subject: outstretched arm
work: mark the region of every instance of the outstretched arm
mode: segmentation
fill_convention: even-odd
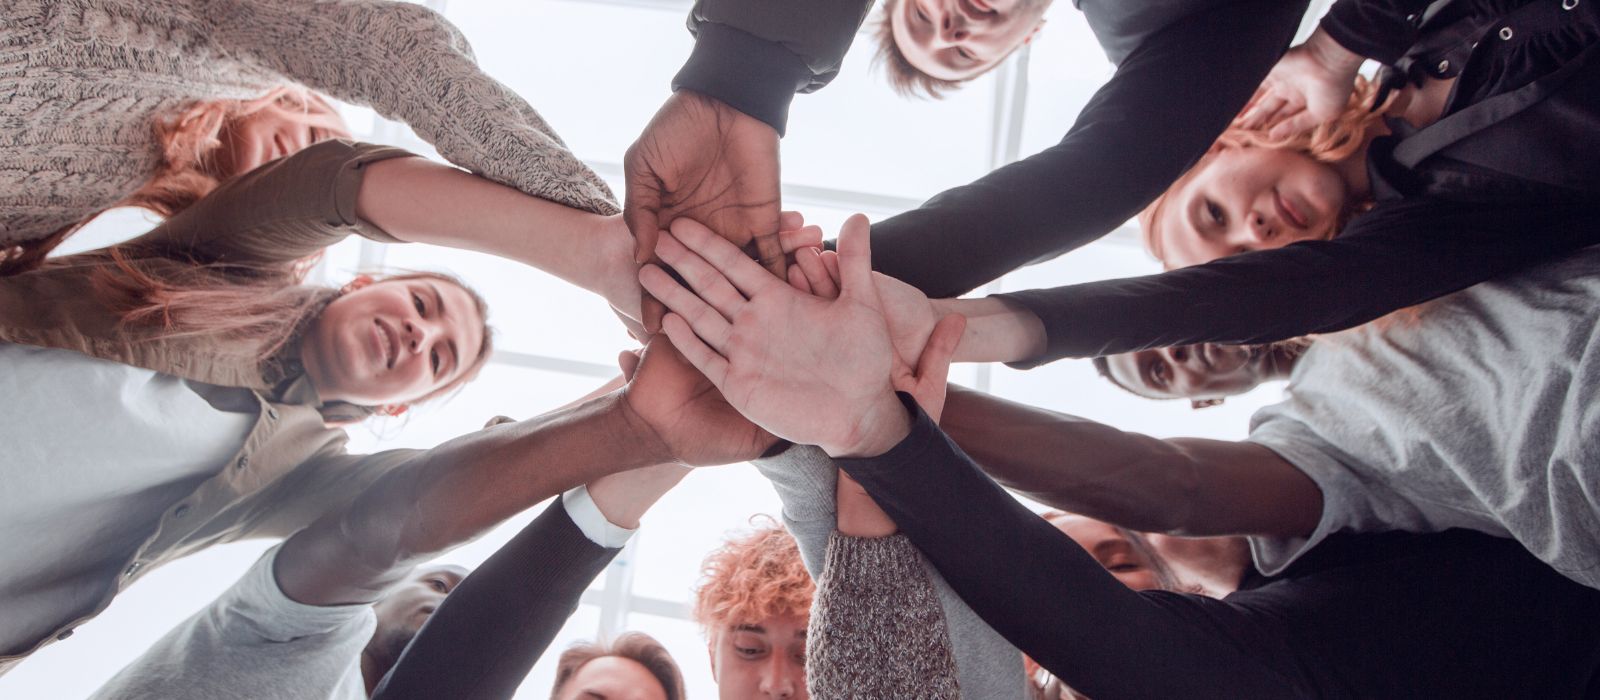
[[[589,583],[610,563],[644,512],[687,473],[684,467],[668,464],[609,475],[566,495],[463,580],[430,617],[370,697],[380,699],[451,697],[463,700],[511,697],[572,613]],[[575,508],[597,508],[604,521],[597,524],[590,513],[573,512]],[[608,537],[595,539],[594,527],[605,527]]]
[[[1024,265],[1060,255],[1099,238],[1131,219],[1201,156],[1248,100],[1292,39],[1307,5],[1306,0],[1246,0],[1211,4],[1149,36],[1121,62],[1115,75],[1089,102],[1060,143],[995,171],[972,183],[943,192],[916,209],[873,224],[874,269],[910,283],[935,298],[959,296]]]
[[[1164,440],[1124,431],[1084,419],[1007,401],[982,392],[952,386],[941,425],[947,434],[987,473],[1006,486],[1053,507],[1138,530],[1193,536],[1245,534],[1290,537],[1309,535],[1318,524],[1322,508],[1321,490],[1306,475],[1269,449],[1253,443],[1182,438]]]
[[[194,19],[203,24],[203,33],[235,60],[273,72],[344,101],[371,106],[383,116],[405,122],[451,162],[526,193],[589,212],[611,214],[618,212],[613,196],[602,180],[567,149],[555,132],[525,100],[484,73],[476,63],[469,45],[458,29],[436,13],[417,4],[376,0],[338,0],[310,3],[293,0],[187,0],[197,5]]]

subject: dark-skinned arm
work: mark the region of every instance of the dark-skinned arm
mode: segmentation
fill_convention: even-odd
[[[910,283],[934,298],[959,296],[1024,265],[1060,255],[1099,238],[1131,219],[1201,156],[1248,100],[1290,43],[1308,3],[1304,0],[1244,0],[1217,4],[1174,23],[1143,41],[1119,66],[1113,78],[1095,94],[1061,142],[1041,152],[997,170],[972,183],[940,193],[919,208],[876,223],[872,226],[874,269]]]
[[[945,431],[977,465],[1003,485],[1050,506],[1141,531],[1193,536],[1246,534],[1288,537],[1309,535],[1317,527],[1322,509],[1321,492],[1312,480],[1271,450],[1253,443],[1181,438],[1163,440],[1123,431],[1088,420],[1008,401],[983,393],[951,385],[942,422]]]

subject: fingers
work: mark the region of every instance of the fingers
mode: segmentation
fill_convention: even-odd
[[[1309,131],[1317,125],[1320,120],[1308,110],[1302,110],[1289,116],[1270,130],[1269,139],[1283,139],[1305,131]]]
[[[692,251],[712,266],[746,297],[754,296],[759,291],[775,284],[782,284],[787,277],[780,268],[775,277],[749,258],[736,246],[695,220],[679,218],[672,223],[672,233],[688,250]],[[768,236],[771,243],[777,245],[776,236]],[[778,254],[781,259],[781,250]]]
[[[966,325],[966,317],[960,314],[954,313],[945,316],[936,324],[918,361],[917,374],[920,380],[935,380],[942,383],[946,381],[950,364],[963,336]]]
[[[837,251],[822,251],[819,255],[826,268],[831,279],[837,284],[841,278],[839,259]]]
[[[644,332],[648,335],[653,335],[660,332],[660,324],[665,311],[665,306],[657,299],[646,292],[641,299],[641,313]]]
[[[755,235],[754,240],[758,258],[762,266],[780,280],[786,278],[787,259],[778,233],[762,235]]]
[[[1239,121],[1241,127],[1249,129],[1255,129],[1271,123],[1271,118],[1285,106],[1285,99],[1270,88],[1265,86],[1262,92],[1250,107],[1244,112]]]
[[[779,231],[786,231],[799,229],[805,226],[802,213],[795,211],[781,211],[779,215]]]
[[[618,363],[625,381],[632,381],[640,362],[639,350],[624,350],[619,353],[618,358]]]
[[[778,235],[784,254],[791,254],[805,248],[817,248],[822,246],[823,232],[819,226],[813,225],[781,230]]]
[[[746,302],[746,298],[728,282],[727,278],[702,258],[686,248],[674,235],[669,234],[659,239],[657,252],[661,259],[682,277],[699,297],[721,313],[723,317],[731,321],[738,308]]]
[[[870,224],[864,215],[854,214],[847,220],[841,230],[838,246],[841,290],[843,295],[852,296],[876,293],[871,278]]]
[[[649,261],[653,256],[657,238],[661,230],[658,214],[660,205],[659,192],[653,185],[636,182],[636,174],[630,169],[625,178],[627,190],[624,206],[623,219],[635,241],[634,262],[641,263]]]
[[[709,344],[719,349],[724,348],[731,333],[731,326],[724,316],[700,298],[671,279],[664,270],[652,263],[641,268],[640,282],[673,313],[666,316],[676,316]],[[666,317],[662,317],[664,329]]]
[[[818,252],[814,249],[804,249],[797,252],[795,256],[796,267],[791,269],[791,275],[797,268],[807,283],[806,287],[811,294],[827,299],[836,299],[839,294],[839,289],[836,281],[830,273]]]
[[[728,373],[729,364],[727,360],[702,341],[684,318],[674,313],[668,313],[663,320],[663,329],[677,350],[719,390],[722,390]]]
[[[790,286],[799,291],[808,295],[813,294],[813,290],[801,268],[797,265],[788,267],[787,275]]]

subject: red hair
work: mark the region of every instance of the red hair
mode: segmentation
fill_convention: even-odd
[[[307,124],[329,137],[350,137],[348,127],[326,99],[303,88],[280,85],[259,97],[247,100],[225,99],[198,102],[171,118],[158,118],[153,125],[155,139],[161,150],[161,159],[151,177],[137,190],[115,203],[112,207],[134,206],[150,210],[163,217],[169,217],[185,209],[213,190],[223,181],[239,173],[224,171],[218,163],[217,155],[223,136],[248,118],[264,112],[274,113],[292,121]],[[50,252],[101,213],[96,213],[38,239],[22,242],[0,253],[0,276],[17,274],[38,267]]]
[[[780,525],[764,517],[756,521],[754,531],[733,537],[707,556],[702,565],[702,579],[695,592],[694,618],[709,631],[725,624],[753,624],[770,618],[791,615],[808,617],[815,586],[803,563],[794,538]]]
[[[1230,148],[1262,148],[1297,151],[1323,163],[1337,163],[1348,158],[1366,145],[1368,131],[1384,117],[1383,107],[1393,100],[1393,96],[1382,105],[1374,107],[1378,91],[1376,85],[1358,75],[1352,93],[1343,111],[1332,120],[1317,125],[1311,129],[1275,139],[1269,136],[1270,125],[1252,129],[1240,127],[1238,118],[1223,132],[1200,160],[1137,215],[1146,249],[1159,260],[1163,258],[1156,229],[1160,214],[1169,195],[1183,185],[1214,154]],[[1349,208],[1326,234],[1326,239],[1336,235],[1349,215],[1370,208],[1371,201],[1362,201]]]

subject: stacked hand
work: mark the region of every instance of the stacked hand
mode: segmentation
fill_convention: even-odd
[[[1269,137],[1275,139],[1285,138],[1333,120],[1344,110],[1353,91],[1354,82],[1363,58],[1343,47],[1319,28],[1307,41],[1290,49],[1271,70],[1254,99],[1243,111],[1236,123],[1243,128],[1258,129],[1270,126]]]
[[[811,263],[836,264],[838,297],[830,299],[808,293],[774,278],[734,246],[693,221],[682,219],[673,222],[671,235],[661,237],[656,253],[690,285],[687,290],[655,265],[647,265],[639,275],[645,289],[671,309],[661,325],[671,340],[739,412],[775,435],[800,443],[819,445],[834,457],[878,454],[893,446],[909,431],[909,415],[893,394],[898,389],[936,403],[943,392],[944,374],[965,322],[959,315],[937,322],[917,367],[912,367],[896,350],[871,271],[867,221],[858,215],[847,222],[841,234],[839,257],[832,263],[820,256]],[[814,291],[824,277],[803,275]]]
[[[784,272],[784,252],[775,234],[779,231],[780,200],[777,132],[770,126],[719,101],[688,90],[678,90],[667,100],[635,143],[628,150],[624,158],[625,188],[624,218],[636,241],[635,258],[638,262],[652,261],[659,232],[675,218],[688,217],[702,222],[738,247],[753,245],[763,264],[782,279]],[[653,333],[659,328],[660,305],[646,298],[642,310],[645,329]]]

